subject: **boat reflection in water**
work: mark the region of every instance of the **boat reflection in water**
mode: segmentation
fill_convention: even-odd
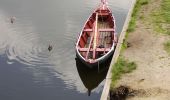
[[[88,67],[88,66],[81,62],[79,58],[75,58],[76,62],[77,69],[80,77],[85,87],[87,88],[88,92],[88,96],[90,96],[92,90],[96,88],[105,78],[107,74],[107,70],[108,71],[111,60],[112,57],[110,57],[106,62],[102,63],[98,66],[91,68]]]

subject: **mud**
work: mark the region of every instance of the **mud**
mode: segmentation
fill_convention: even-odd
[[[110,91],[110,100],[125,100],[127,97],[129,93],[129,87],[125,86],[121,86],[119,87],[114,89]]]

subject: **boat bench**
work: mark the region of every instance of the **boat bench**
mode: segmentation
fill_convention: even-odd
[[[109,29],[98,29],[99,32],[112,32],[116,31],[112,28],[107,28]],[[92,32],[94,30],[90,29],[84,29],[84,32]]]
[[[106,12],[107,13],[99,13],[99,16],[108,16],[110,14]]]
[[[105,52],[103,51],[107,52],[110,51],[110,48],[96,48],[96,50],[94,51],[101,52]],[[88,51],[89,48],[79,48],[79,51],[84,52]],[[91,48],[90,51],[93,51],[93,48]]]

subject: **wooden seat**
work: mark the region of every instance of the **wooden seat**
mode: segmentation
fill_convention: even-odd
[[[99,11],[99,16],[108,16],[110,14],[106,12],[107,13],[100,13]]]
[[[99,52],[105,52],[103,51],[107,52],[110,51],[110,48],[96,48],[96,51]],[[88,48],[79,48],[79,51],[84,52],[88,51]],[[91,51],[93,51],[92,47],[90,50]]]
[[[116,31],[112,28],[109,28],[105,29],[98,29],[99,32],[112,32]],[[92,32],[94,30],[90,29],[84,29],[84,32]]]
[[[87,32],[92,32],[92,29],[85,29],[82,31]]]
[[[99,29],[99,32],[114,32],[114,29],[112,28],[109,28],[105,29]]]

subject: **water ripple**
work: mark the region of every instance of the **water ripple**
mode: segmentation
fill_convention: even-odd
[[[49,59],[50,56],[49,55],[47,48],[47,46],[42,43],[41,44],[41,39],[38,33],[36,33],[32,26],[28,21],[27,25],[25,25],[30,27],[22,27],[25,26],[20,24],[18,19],[17,18],[16,23],[12,24],[9,23],[9,17],[1,12],[0,19],[1,22],[0,27],[0,36],[1,34],[0,41],[0,55],[4,54],[4,52],[7,56],[9,60],[7,63],[10,64],[14,63],[14,61],[17,61],[24,64],[32,66],[40,65],[41,66],[50,66]]]
[[[29,36],[28,38],[24,37],[24,38],[21,39],[21,38],[14,42],[8,45],[6,49],[6,53],[8,57],[10,60],[14,60],[14,59],[21,63],[28,65],[33,65],[31,66],[39,65],[43,66],[44,65],[49,65],[49,64],[48,60],[49,56],[46,51],[48,51],[40,45],[35,45],[36,43],[34,44],[31,39],[32,39],[31,37],[29,41]]]

